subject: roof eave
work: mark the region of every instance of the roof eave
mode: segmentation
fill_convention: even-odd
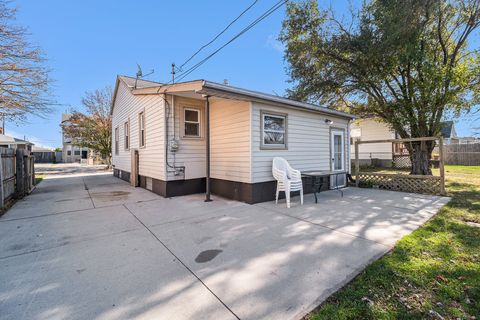
[[[219,84],[212,82],[207,81],[203,81],[203,88],[221,91],[228,93],[231,93],[256,99],[262,101],[270,102],[274,102],[281,105],[286,106],[302,109],[308,111],[321,113],[348,119],[350,120],[355,119],[354,115],[343,112],[322,107],[306,103],[285,98],[281,97],[277,97],[270,95],[257,92],[228,86]],[[197,92],[206,94],[209,91],[203,89]]]

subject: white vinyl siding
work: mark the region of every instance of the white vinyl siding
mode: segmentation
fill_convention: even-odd
[[[384,123],[379,122],[373,119],[359,119],[351,124],[351,132],[360,130],[361,137],[359,138],[363,141],[389,139],[394,139],[395,137],[394,131],[392,130]],[[359,159],[370,159],[372,158],[388,160],[392,160],[392,143],[376,143],[372,144],[359,144]],[[354,143],[350,147],[352,160],[355,158],[355,152]]]
[[[290,108],[283,108],[269,105],[263,103],[253,102],[252,117],[252,182],[254,183],[274,180],[271,171],[273,157],[279,156],[284,158],[290,163],[293,168],[300,170],[331,170],[330,137],[330,129],[335,127],[347,131],[349,121],[332,116]],[[266,150],[261,148],[261,112],[268,113],[269,111],[275,113],[283,113],[288,115],[287,129],[288,139],[288,150]],[[325,124],[325,119],[329,119],[333,121],[332,125]],[[348,168],[347,152],[345,154],[345,168]],[[345,146],[349,145],[345,140]],[[349,136],[345,133],[345,137]]]
[[[210,103],[211,133],[211,178],[251,183],[251,124],[250,118],[251,109],[251,103],[242,101],[219,99],[212,99]]]
[[[133,95],[128,87],[120,80],[113,111],[112,124],[113,129],[117,127],[122,128],[120,135],[123,135],[123,125],[130,117],[130,149],[139,149],[139,175],[146,176],[162,180],[166,179],[165,164],[164,114],[164,103],[162,98],[157,95]],[[125,150],[124,139],[120,139],[119,144],[119,155],[113,155],[112,160],[115,168],[131,172],[131,151]],[[149,148],[139,148],[139,117],[133,116],[138,114],[143,111],[145,115],[145,132],[147,132],[145,143]]]
[[[183,119],[183,109],[186,108],[196,109],[200,111],[200,123],[204,123],[205,115],[204,107],[205,101],[198,99],[190,99],[177,96],[173,98],[174,104],[174,109],[169,118],[169,140],[174,139],[178,142],[179,148],[176,153],[168,152],[168,161],[170,165],[185,166],[185,175],[175,175],[173,168],[166,166],[167,174],[167,180],[171,180],[203,178],[206,176],[206,146],[204,136],[204,127],[200,125],[200,137],[185,137],[183,134],[184,130]],[[170,105],[172,104],[172,96],[168,95],[167,99]],[[175,125],[175,131],[173,131],[173,122]]]

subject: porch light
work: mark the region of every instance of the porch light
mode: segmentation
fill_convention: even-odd
[[[333,123],[333,121],[329,119],[325,119],[325,123],[328,125],[332,125]]]

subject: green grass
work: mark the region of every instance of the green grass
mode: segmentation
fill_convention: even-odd
[[[448,319],[480,319],[480,227],[473,225],[480,222],[480,167],[446,166],[446,185],[448,194],[452,199],[436,216],[416,231],[400,240],[391,252],[369,266],[350,283],[332,296],[316,310],[307,316],[308,320],[330,319],[439,319],[438,315]]]
[[[44,179],[45,175],[40,174],[36,174],[38,175],[35,175],[35,185],[37,185]]]

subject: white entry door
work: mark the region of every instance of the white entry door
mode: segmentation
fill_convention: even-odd
[[[345,171],[345,138],[343,130],[331,130],[331,170],[338,172]],[[346,174],[342,174],[337,176],[333,175],[330,183],[332,190],[346,185]]]
[[[331,164],[332,171],[345,171],[345,156],[344,135],[344,131],[340,130],[331,130],[331,158],[332,166]]]

